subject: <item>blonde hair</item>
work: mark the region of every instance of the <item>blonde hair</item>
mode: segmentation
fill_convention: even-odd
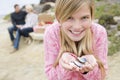
[[[68,52],[76,54],[78,56],[87,55],[91,54],[94,55],[97,60],[97,62],[101,71],[101,75],[103,79],[105,76],[104,77],[105,73],[105,70],[103,64],[98,57],[93,54],[94,53],[93,48],[94,44],[92,43],[94,43],[93,39],[93,35],[89,27],[86,31],[86,33],[85,37],[81,39],[78,43],[78,44],[77,48],[75,42],[70,39],[64,32],[61,28],[60,31],[60,51],[56,60],[53,66],[55,67],[59,64],[59,60],[62,55],[64,52]],[[73,13],[77,12],[80,8],[86,4],[89,6],[91,13],[92,20],[94,17],[94,1],[92,0],[57,0],[56,3],[56,9],[55,13],[57,20],[61,23],[65,22],[68,18],[72,16]]]
[[[32,5],[26,5],[25,8],[31,12],[33,12],[33,8]]]

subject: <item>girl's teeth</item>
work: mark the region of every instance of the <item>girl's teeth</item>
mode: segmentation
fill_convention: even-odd
[[[80,34],[80,32],[74,32],[72,31],[73,34]]]

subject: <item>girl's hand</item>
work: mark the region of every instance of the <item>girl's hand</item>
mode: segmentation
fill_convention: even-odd
[[[73,53],[66,52],[62,54],[64,55],[61,56],[59,63],[63,66],[62,67],[68,70],[73,70],[75,66],[76,65],[70,65],[71,60],[72,61],[75,61],[77,59],[75,57],[71,55]]]
[[[86,56],[82,56],[81,58],[85,58],[87,61],[80,69],[79,67],[79,71],[83,73],[86,72],[92,71],[97,65],[97,63],[96,58],[92,55],[84,55]],[[78,70],[78,69],[77,68],[77,70]]]
[[[84,58],[88,61],[84,62],[86,63],[81,66],[83,67],[78,67],[78,66],[74,64],[69,64],[72,62],[78,62],[79,63],[74,56],[70,55],[73,53],[66,52],[62,54],[64,55],[61,56],[59,63],[63,66],[62,67],[68,70],[72,70],[79,71],[82,73],[92,71],[93,70],[96,65],[97,67],[97,63],[95,57],[92,55],[86,55],[79,58]]]

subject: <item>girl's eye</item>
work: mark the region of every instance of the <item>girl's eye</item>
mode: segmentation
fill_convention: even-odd
[[[69,17],[68,20],[73,20],[73,18],[71,17]]]
[[[85,16],[81,18],[83,19],[82,20],[88,19],[90,17]]]

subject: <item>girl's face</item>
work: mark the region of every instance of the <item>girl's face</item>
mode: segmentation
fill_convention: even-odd
[[[71,40],[75,41],[79,41],[85,36],[87,28],[90,28],[92,21],[91,17],[91,13],[90,8],[86,5],[85,5],[81,7],[78,12],[75,13],[64,22],[62,24],[62,29],[64,32]]]

